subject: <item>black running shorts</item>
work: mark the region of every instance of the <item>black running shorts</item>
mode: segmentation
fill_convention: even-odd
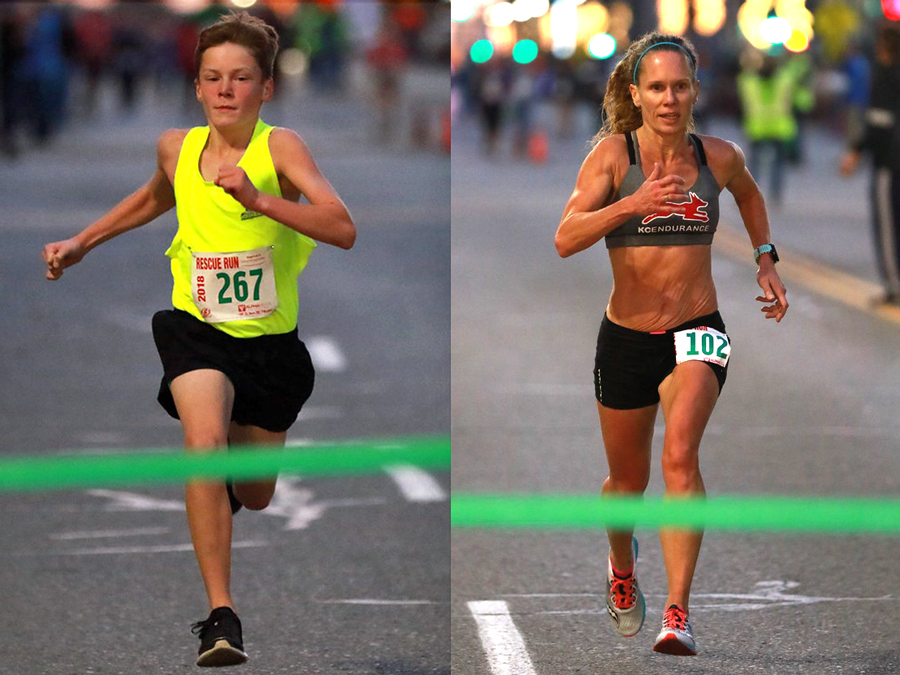
[[[614,323],[604,316],[598,335],[594,372],[595,394],[598,401],[605,407],[616,409],[634,409],[648,406],[658,403],[660,399],[658,389],[663,380],[674,370],[676,363],[674,332],[704,326],[726,333],[725,324],[717,311],[709,315],[698,317],[679,326],[659,333],[651,333],[633,330]],[[728,366],[723,367],[713,363],[705,362],[713,371],[718,381],[720,393],[726,379]]]
[[[231,420],[242,425],[252,425],[274,432],[285,432],[293,423],[312,391],[314,383],[314,370],[310,356],[303,342],[299,340],[296,330],[288,333],[250,338],[237,338],[227,334],[181,310],[166,310],[155,313],[152,322],[153,334],[163,367],[164,373],[158,395],[158,402],[173,418],[180,419],[168,385],[177,377],[192,370],[205,369],[219,370],[228,377],[236,391]]]

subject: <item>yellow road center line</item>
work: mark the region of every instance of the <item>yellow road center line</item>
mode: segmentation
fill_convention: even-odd
[[[878,284],[835,269],[817,260],[783,247],[778,244],[779,254],[778,272],[785,282],[795,282],[814,292],[896,324],[900,325],[900,307],[877,302],[883,290]],[[717,229],[714,244],[714,250],[751,267],[756,268],[747,234],[721,222]]]

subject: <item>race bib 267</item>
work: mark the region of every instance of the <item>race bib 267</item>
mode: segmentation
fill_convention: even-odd
[[[272,255],[273,247],[269,246],[253,250],[227,253],[214,253],[192,252],[191,282],[193,299],[204,320],[209,323],[215,323],[263,318],[274,312],[278,304]]]

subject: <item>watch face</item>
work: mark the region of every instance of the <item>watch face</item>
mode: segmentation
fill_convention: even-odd
[[[773,244],[766,244],[759,246],[754,252],[757,265],[761,256],[766,253],[770,253],[772,258],[773,262],[778,263],[779,259],[777,252]]]

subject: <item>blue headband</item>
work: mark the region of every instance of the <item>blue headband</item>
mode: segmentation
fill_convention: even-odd
[[[669,41],[662,41],[653,44],[648,47],[641,53],[636,62],[633,74],[633,83],[637,85],[637,72],[641,61],[643,57],[649,50],[662,45],[669,45],[674,46],[682,50],[689,58],[693,66],[694,62],[694,57],[683,45]]]

